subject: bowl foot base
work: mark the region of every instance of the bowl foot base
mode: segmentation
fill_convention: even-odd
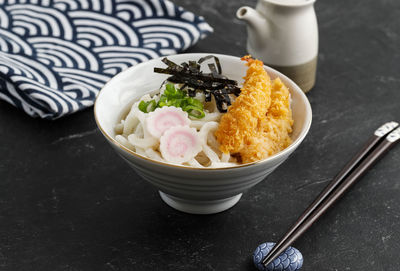
[[[161,197],[163,201],[171,207],[177,210],[188,213],[195,214],[212,214],[221,212],[226,210],[230,208],[236,204],[240,200],[242,193],[229,198],[218,200],[201,201],[199,200],[190,200],[184,199],[169,195],[160,191],[159,192]]]

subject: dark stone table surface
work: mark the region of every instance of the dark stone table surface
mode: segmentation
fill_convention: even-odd
[[[293,155],[264,181],[246,193],[235,207],[220,214],[203,216],[185,214],[174,210],[162,202],[156,190],[137,175],[114,152],[96,128],[92,108],[54,122],[31,118],[4,102],[0,103],[0,270],[68,270],[72,271],[81,270],[255,270],[251,262],[251,254],[260,242],[277,240],[319,192],[361,146],[378,126],[387,121],[400,119],[400,0],[334,0],[318,0],[315,5],[319,24],[320,46],[317,83],[314,89],[307,95],[313,107],[313,124],[306,139]],[[294,244],[305,256],[303,271],[381,270],[392,271],[400,269],[400,144],[386,156],[330,210],[299,239]],[[233,16],[241,5],[255,6],[255,1],[212,0],[207,1],[179,0],[177,3],[205,17],[216,31],[188,51],[222,53],[240,56],[245,54],[246,27]]]

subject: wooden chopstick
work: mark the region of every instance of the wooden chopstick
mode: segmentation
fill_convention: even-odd
[[[364,175],[369,168],[392,147],[400,140],[400,128],[394,129],[400,125],[396,122],[389,122],[377,129],[364,146],[345,166],[302,214],[294,224],[264,258],[261,263],[266,266],[270,263],[277,257],[314,223],[335,201],[347,191],[349,187],[357,181],[360,177]]]

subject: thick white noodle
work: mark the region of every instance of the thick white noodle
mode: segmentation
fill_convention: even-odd
[[[144,132],[142,124],[139,121],[139,123],[134,130],[134,134],[138,137],[140,138],[144,138]]]
[[[148,157],[144,149],[139,147],[136,147],[136,154],[137,152],[140,156],[141,155],[145,157]]]
[[[195,120],[191,120],[190,127],[197,128],[195,129],[200,130],[201,128],[205,123],[205,122]]]
[[[214,121],[219,121],[219,120],[221,116],[223,114],[217,111],[216,112],[212,112],[207,114],[205,114],[205,116],[201,121],[205,122]]]
[[[198,162],[195,158],[192,159],[186,163],[193,167],[200,168],[201,168],[204,166]]]
[[[125,119],[124,124],[124,126],[122,134],[126,136],[132,133],[134,128],[136,127],[139,121],[137,117],[136,116],[134,108],[137,107],[137,103],[136,103],[134,104],[133,104],[129,113]]]
[[[129,142],[136,147],[142,148],[144,149],[149,148],[155,146],[158,142],[159,141],[155,138],[150,136],[148,137],[140,138],[135,134],[130,134],[128,137]]]
[[[135,103],[134,106],[133,108],[132,106],[132,111],[130,111],[134,113],[132,114],[137,117],[139,122],[143,124],[145,121],[146,117],[145,113],[140,110],[139,111],[138,104],[139,103]]]
[[[207,144],[212,148],[219,151],[217,152],[220,153],[219,148],[219,144],[217,140],[214,135],[214,133],[208,133],[207,138]]]
[[[150,135],[146,127],[146,118],[147,114],[139,110],[138,106],[141,100],[147,101],[154,99],[158,101],[166,86],[163,85],[159,94],[152,97],[148,94],[144,95],[141,99],[133,104],[126,118],[120,121],[114,128],[117,135],[115,138],[119,143],[141,155],[157,161],[171,163],[164,159],[158,149],[159,140]],[[202,151],[194,158],[184,164],[184,165],[197,168],[208,167],[228,167],[237,165],[234,158],[229,154],[222,153],[219,149],[219,144],[214,136],[214,132],[218,127],[218,122],[223,114],[218,111],[214,97],[213,96],[211,102],[205,104],[205,117],[202,119],[191,119],[190,127],[196,128],[202,145]],[[204,93],[197,93],[195,98],[203,102],[205,101],[205,97]]]
[[[200,130],[202,126],[211,121],[219,121],[220,118],[222,114],[218,112],[213,112],[209,113],[205,112],[205,117],[200,120],[193,120],[192,118],[190,126],[195,128],[199,130]]]
[[[126,119],[124,126],[124,128],[122,134],[127,136],[128,135],[132,133],[134,129],[137,125],[139,122],[137,117],[133,116],[128,116]]]
[[[159,161],[165,162],[165,160],[160,156],[159,152],[156,151],[152,148],[147,148],[146,147],[145,152],[147,156],[148,157],[154,160]]]
[[[117,135],[115,138],[118,142],[129,149],[133,151],[135,151],[135,146],[130,143],[125,137],[121,135]]]
[[[207,145],[203,145],[203,151],[207,156],[210,160],[212,164],[213,163],[220,162],[220,160],[217,154]]]
[[[137,116],[142,127],[143,133],[143,138],[152,137],[146,128],[146,114],[138,109],[137,105],[134,109],[135,115]]]
[[[117,124],[116,125],[114,128],[115,133],[117,134],[121,134],[123,133],[124,125],[124,120],[121,120],[121,122]]]
[[[211,163],[220,162],[220,160],[217,154],[208,146],[207,141],[208,133],[209,135],[210,131],[215,131],[218,127],[218,123],[216,122],[208,122],[202,127],[199,133],[199,137],[202,144],[203,150],[203,151],[209,159],[210,159]]]

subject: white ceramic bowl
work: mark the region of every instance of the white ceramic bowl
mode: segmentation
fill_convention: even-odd
[[[123,109],[135,99],[140,97],[159,88],[168,75],[153,73],[153,67],[166,67],[159,58],[132,67],[118,74],[107,83],[100,92],[95,103],[94,113],[98,127],[114,149],[139,175],[159,189],[161,197],[168,205],[180,211],[197,214],[209,214],[223,211],[235,205],[239,200],[243,192],[263,180],[291,154],[304,139],[310,127],[312,116],[311,109],[308,99],[297,85],[285,76],[269,67],[264,67],[272,78],[279,76],[290,90],[292,100],[291,107],[293,112],[294,126],[292,135],[293,143],[282,151],[266,159],[256,162],[228,168],[194,168],[172,165],[155,161],[137,154],[118,143],[114,138],[115,134],[114,129],[115,124],[120,120]],[[244,63],[237,57],[215,54],[220,60],[223,74],[242,83],[246,70]],[[196,60],[208,54],[182,54],[167,57],[178,64],[190,60]]]

